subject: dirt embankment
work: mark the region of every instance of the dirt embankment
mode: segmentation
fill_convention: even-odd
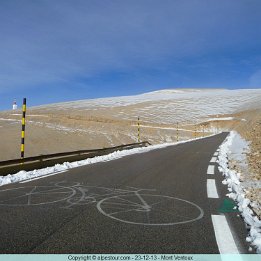
[[[261,109],[257,109],[253,110],[249,110],[236,114],[237,117],[240,117],[245,120],[234,126],[234,129],[245,139],[250,142],[249,145],[250,150],[246,153],[247,157],[248,165],[248,173],[242,173],[242,178],[244,182],[244,185],[246,189],[247,197],[252,201],[257,202],[257,206],[254,209],[258,216],[261,218]]]
[[[238,126],[235,126],[236,131],[238,131],[246,140],[250,142],[250,151],[247,155],[249,166],[251,171],[251,177],[256,180],[260,180],[261,182],[261,109],[255,109],[257,110],[253,110],[245,111],[238,114],[245,120],[241,122]]]

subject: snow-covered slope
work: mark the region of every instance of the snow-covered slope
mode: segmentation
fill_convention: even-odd
[[[105,116],[108,108],[110,108],[110,116],[128,120],[135,120],[139,115],[143,121],[158,123],[172,124],[178,122],[183,122],[187,121],[198,122],[203,120],[212,115],[225,114],[233,113],[242,109],[257,107],[261,107],[261,89],[244,89],[236,90],[214,89],[168,89],[132,96],[105,98],[84,100],[60,103],[43,106],[35,107],[37,109],[43,108],[47,111],[62,110],[77,110],[81,111],[90,110],[97,110],[104,109]]]

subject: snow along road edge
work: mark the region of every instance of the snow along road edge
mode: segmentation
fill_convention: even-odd
[[[256,252],[261,255],[261,222],[252,210],[250,205],[251,203],[249,199],[247,198],[241,183],[240,180],[240,174],[233,170],[229,169],[228,164],[228,156],[232,153],[232,147],[233,141],[238,134],[234,131],[231,131],[230,133],[223,143],[219,146],[219,153],[217,162],[219,165],[219,171],[222,172],[225,178],[222,183],[228,185],[228,189],[230,193],[226,195],[233,199],[237,203],[239,211],[240,211],[243,218],[249,230],[249,233],[246,239],[246,241],[256,248]]]
[[[11,183],[15,183],[36,178],[42,176],[48,176],[49,174],[53,174],[57,173],[58,174],[65,171],[69,169],[100,162],[104,162],[121,158],[125,156],[132,155],[138,153],[144,153],[152,150],[159,149],[180,144],[189,142],[206,138],[211,137],[218,134],[213,134],[208,136],[194,139],[191,139],[174,143],[166,143],[154,145],[146,147],[137,148],[126,150],[116,151],[107,155],[99,156],[69,163],[70,162],[65,162],[62,164],[57,164],[54,166],[41,169],[37,169],[32,171],[20,171],[15,174],[11,174],[4,176],[0,176],[0,186],[6,185]]]

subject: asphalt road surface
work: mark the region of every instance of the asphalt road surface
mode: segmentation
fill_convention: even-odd
[[[245,242],[246,230],[243,221],[226,196],[227,190],[226,186],[221,183],[223,179],[217,168],[217,164],[211,159],[228,133],[223,133],[215,136],[148,152],[124,157],[116,160],[89,165],[72,169],[65,172],[28,182],[12,184],[0,187],[0,253],[231,253],[248,253],[248,247]],[[208,174],[210,164],[214,174]]]

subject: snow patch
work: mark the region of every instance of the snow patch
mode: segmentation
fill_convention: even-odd
[[[206,120],[206,122],[213,121],[229,121],[234,119],[234,117],[221,117],[217,118],[211,118]]]
[[[1,121],[5,121],[14,122],[21,122],[15,119],[1,118],[0,119]]]
[[[191,130],[182,128],[178,127],[180,128],[172,127],[162,127],[156,126],[144,125],[140,124],[140,127],[143,128],[159,129],[166,130],[175,130],[187,132],[199,133],[210,132],[218,134],[217,133],[217,132],[220,133],[223,131],[217,130],[217,128],[201,128],[201,130],[197,129],[195,130]],[[134,127],[138,126],[133,124],[130,126]]]

